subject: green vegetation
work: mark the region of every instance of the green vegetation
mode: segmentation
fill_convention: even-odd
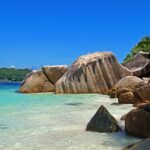
[[[130,52],[123,61],[125,63],[132,59],[134,56],[135,55],[140,51],[149,52],[150,52],[150,37],[144,37],[142,40],[137,43],[137,44]]]
[[[0,81],[10,81],[17,82],[22,81],[25,76],[30,72],[32,71],[28,69],[22,69],[8,68],[0,68]]]

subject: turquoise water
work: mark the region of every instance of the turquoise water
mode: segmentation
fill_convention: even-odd
[[[135,138],[128,136],[123,132],[110,134],[103,133],[89,132],[85,132],[86,125],[90,119],[92,117],[102,103],[115,117],[116,117],[123,129],[124,126],[124,122],[120,121],[120,117],[127,112],[132,109],[132,105],[124,105],[116,106],[110,104],[117,102],[117,99],[111,99],[107,96],[96,94],[89,94],[67,95],[56,95],[52,93],[32,94],[22,94],[17,92],[19,84],[6,83],[4,84],[0,83],[0,149],[3,150],[120,150],[124,147],[134,142],[140,140]]]

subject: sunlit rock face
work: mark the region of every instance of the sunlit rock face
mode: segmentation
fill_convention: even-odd
[[[34,71],[30,73],[30,74],[26,76],[20,88],[20,92],[25,93],[32,93],[49,92],[54,92],[55,90],[55,83],[61,78],[64,73],[68,70],[66,65],[59,65],[55,66],[46,66],[44,67],[40,70]]]
[[[60,65],[56,66],[45,66],[42,68],[43,72],[49,80],[50,81],[54,84],[57,82],[68,69],[66,65]]]
[[[116,83],[113,87],[113,89],[115,89],[119,90],[123,88],[126,88],[134,90],[137,89],[135,88],[141,85],[145,85],[147,83],[143,81],[145,80],[142,80],[142,79],[135,76],[127,76],[123,78]]]
[[[47,92],[53,92],[55,88],[53,84],[50,82],[49,81],[45,75],[44,74],[42,70],[37,70],[39,71],[34,71],[32,72],[28,75],[27,75],[22,84],[20,88],[20,92],[25,93],[32,93]]]
[[[72,65],[69,69],[60,79],[56,84],[56,93],[97,93],[106,94],[111,87],[122,78],[126,76],[132,75],[132,73],[126,68],[119,64],[115,56],[110,52],[98,52],[96,53],[90,54],[79,57]]]

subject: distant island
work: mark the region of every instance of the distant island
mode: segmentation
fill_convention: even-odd
[[[32,71],[29,69],[23,69],[9,68],[0,68],[0,82],[21,82],[28,73]]]

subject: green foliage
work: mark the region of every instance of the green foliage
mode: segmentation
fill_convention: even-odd
[[[8,68],[0,68],[0,81],[12,81],[17,82],[18,81],[22,81],[25,76],[30,72],[32,71],[28,69],[22,69]]]
[[[135,47],[131,50],[129,54],[127,54],[126,58],[122,61],[125,63],[126,63],[134,57],[139,51],[150,52],[150,37],[145,37],[140,41],[139,41]]]

